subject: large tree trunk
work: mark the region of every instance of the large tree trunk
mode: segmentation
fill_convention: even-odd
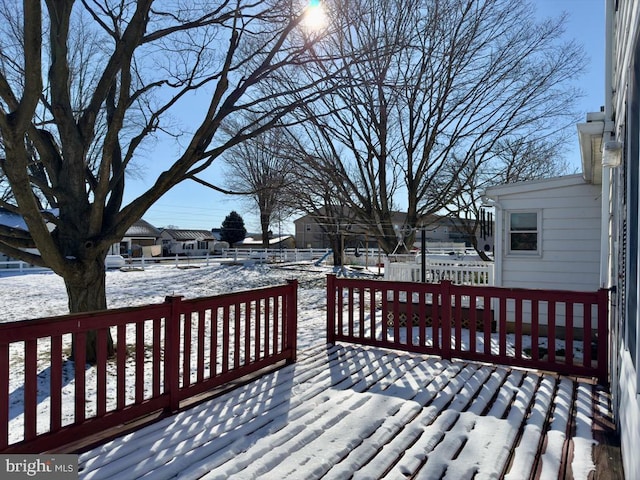
[[[260,219],[262,239],[262,244],[263,248],[268,249],[270,245],[269,242],[270,238],[269,231],[269,225],[270,213],[263,210],[261,210],[260,215]]]
[[[107,308],[106,303],[106,296],[104,263],[99,261],[88,262],[84,265],[80,274],[65,277],[64,279],[68,297],[70,313],[77,313],[104,310]],[[86,359],[87,363],[95,363],[97,359],[97,336],[96,331],[89,331],[87,335],[86,350]],[[107,356],[112,357],[115,352],[114,343],[110,331],[107,332]],[[72,350],[72,355],[75,358],[76,347],[74,338]]]

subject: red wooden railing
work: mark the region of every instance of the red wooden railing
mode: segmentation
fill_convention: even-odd
[[[182,401],[209,390],[281,362],[291,363],[296,361],[297,281],[293,280],[285,285],[211,297],[185,300],[180,297],[168,297],[165,303],[145,306],[0,324],[0,453],[34,453],[57,449],[66,444],[161,410],[176,412]],[[94,366],[85,365],[85,348],[88,334],[97,331],[97,362]],[[110,329],[116,348],[115,358],[107,358],[107,333]],[[74,402],[73,413],[63,416],[63,404]],[[75,338],[75,362],[68,359],[72,338]],[[11,423],[24,426],[19,432]],[[21,416],[24,421],[15,423]]]
[[[437,355],[447,358],[458,358],[558,372],[562,374],[595,377],[603,384],[608,383],[608,362],[607,291],[585,292],[516,289],[473,286],[456,286],[447,281],[436,284],[338,278],[329,274],[327,282],[327,342],[342,341]]]

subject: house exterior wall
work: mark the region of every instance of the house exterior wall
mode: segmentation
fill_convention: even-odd
[[[496,229],[498,236],[496,246],[496,285],[515,288],[542,288],[581,291],[593,291],[599,287],[601,198],[599,186],[585,183],[580,175],[512,184],[488,189],[485,195],[494,200],[496,209]],[[512,213],[537,213],[537,251],[510,251],[510,220]]]
[[[338,225],[321,224],[312,216],[306,215],[294,221],[295,229],[295,248],[331,248],[331,243],[327,231],[338,231]],[[433,221],[425,227],[427,242],[439,242],[449,243],[454,242],[465,242],[465,236],[454,226],[454,220],[445,217],[439,218],[434,216]],[[347,248],[363,247],[365,242],[365,234],[356,235],[351,232],[363,230],[356,225],[346,237],[346,244]],[[483,238],[478,231],[477,236],[478,247],[492,252],[494,245],[494,240],[492,236]],[[401,213],[396,213],[396,220],[394,224],[399,228],[403,226],[405,215]],[[375,247],[375,241],[368,237],[369,247]],[[344,229],[347,222],[339,228]],[[415,238],[419,239],[420,232]],[[417,245],[420,240],[416,240]]]
[[[606,0],[606,32],[605,119],[611,126],[605,129],[603,141],[618,141],[623,143],[621,167],[608,167],[603,169],[603,193],[610,194],[611,202],[607,207],[611,220],[608,227],[612,232],[607,261],[609,267],[609,282],[617,287],[612,294],[610,325],[613,338],[611,365],[611,376],[614,411],[621,438],[623,464],[626,478],[640,478],[640,456],[637,451],[640,440],[640,379],[639,375],[640,353],[639,319],[640,315],[640,257],[639,253],[640,223],[638,219],[638,208],[640,197],[640,0],[613,1]]]

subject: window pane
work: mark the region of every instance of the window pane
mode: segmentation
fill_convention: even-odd
[[[534,213],[511,213],[511,230],[513,231],[530,230],[537,231],[537,213],[533,212]]]
[[[537,233],[511,233],[511,251],[537,251]]]

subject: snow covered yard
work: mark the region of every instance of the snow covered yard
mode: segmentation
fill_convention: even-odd
[[[136,478],[147,473],[150,478],[320,478],[408,478],[486,478],[509,472],[511,478],[525,478],[534,469],[556,479],[556,472],[572,471],[575,478],[586,478],[593,465],[591,428],[593,411],[606,410],[606,399],[590,385],[552,376],[451,361],[362,347],[326,347],[326,302],[325,277],[332,269],[310,265],[215,266],[185,270],[155,264],[143,271],[107,272],[108,303],[111,308],[162,302],[168,294],[193,298],[283,283],[291,277],[301,282],[298,297],[298,363],[271,374],[227,394],[86,453],[81,456],[82,478]],[[66,293],[61,279],[51,274],[34,274],[0,278],[0,301],[4,313],[0,322],[66,313]],[[21,430],[20,386],[16,383],[11,407],[12,429]],[[73,412],[73,383],[67,384],[71,396],[63,406]],[[46,381],[38,398],[46,408]]]

